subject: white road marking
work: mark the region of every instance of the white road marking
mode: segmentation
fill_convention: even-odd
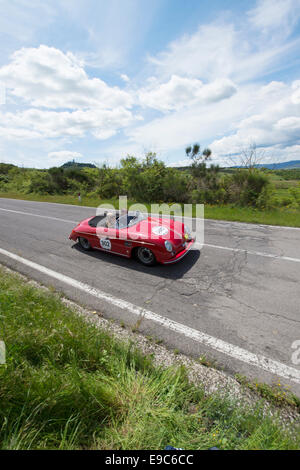
[[[273,254],[271,254],[263,252],[258,252],[239,248],[235,248],[220,246],[205,243],[202,245],[198,244],[200,246],[206,246],[211,248],[230,251],[242,253],[246,253],[247,255],[251,255],[264,257],[287,261],[300,263],[300,259],[299,258],[295,258],[289,257]],[[197,243],[195,244],[197,247]]]
[[[193,217],[184,217],[184,215],[174,215],[174,219],[183,219],[193,221],[201,220],[201,221],[224,225],[238,225],[242,227],[255,228],[264,228],[279,229],[292,230],[296,230],[300,231],[300,227],[295,227],[275,225],[269,225],[265,224],[253,223],[233,221],[227,221],[216,219],[203,218],[197,217],[199,218]],[[166,214],[149,213],[142,213],[143,215],[147,215],[156,217],[161,216],[168,217],[168,215]],[[103,211],[107,210],[114,211],[112,208],[106,208],[102,207]],[[86,208],[91,208],[88,206],[82,206]],[[81,206],[76,205],[74,206],[80,208]],[[59,204],[57,203],[48,203],[51,204]],[[67,206],[69,204],[62,204]],[[205,205],[204,208],[205,210]]]
[[[250,228],[265,228],[289,230],[296,230],[300,231],[300,227],[293,227],[277,225],[272,225],[255,223],[251,223],[235,221],[228,221],[224,220],[204,218],[205,222],[217,223],[226,225],[238,225],[242,227],[248,226]],[[37,204],[64,206],[69,207],[83,209],[97,209],[96,207],[90,206],[86,206],[74,204],[58,203],[49,202],[33,201],[17,199],[7,198],[0,198],[4,200],[15,201],[27,202]],[[198,220],[194,217],[186,217],[186,219],[191,220]],[[101,208],[104,210],[113,210],[110,208]],[[160,214],[149,214],[150,215],[156,216]],[[175,218],[182,218],[179,216],[175,216]]]
[[[218,351],[226,355],[238,360],[299,384],[300,384],[300,371],[294,368],[261,355],[249,351],[194,329],[148,310],[124,300],[117,298],[98,289],[57,272],[5,250],[0,247],[0,254],[10,258],[31,268],[75,288],[124,310],[160,325],[165,328],[185,336],[195,341]]]
[[[250,255],[265,257],[286,261],[295,262],[300,263],[300,259],[296,258],[283,256],[279,255],[262,252],[258,252],[256,251],[237,248],[226,247],[204,243],[204,244],[195,243],[195,246],[197,246],[201,249],[204,245],[211,248],[224,250],[243,253]],[[1,211],[16,213],[18,214],[43,218],[68,223],[77,224],[78,222],[76,221],[58,218],[56,217],[47,216],[31,213],[20,211],[13,210],[9,209],[0,208]]]
[[[250,229],[261,228],[267,228],[281,230],[281,229],[286,230],[293,230],[300,231],[300,227],[287,226],[275,225],[269,225],[265,224],[244,222],[232,221],[228,221],[216,219],[214,219],[204,218],[205,222],[207,222],[224,225],[237,225],[242,228],[247,227]]]
[[[3,211],[15,213],[23,215],[25,215],[37,217],[54,220],[68,223],[77,224],[78,222],[72,220],[68,220],[55,217],[47,216],[42,215],[38,214],[31,213],[8,209],[0,208],[1,211]]]

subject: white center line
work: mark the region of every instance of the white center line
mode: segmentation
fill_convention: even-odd
[[[234,248],[215,245],[204,243],[203,246],[209,247],[211,248],[224,250],[248,254],[246,255],[251,255],[265,257],[270,258],[287,261],[296,262],[300,263],[300,259],[299,258],[295,258],[289,257],[273,254],[266,253],[264,252],[260,252],[238,248]]]
[[[294,382],[300,384],[300,371],[294,368],[266,357],[262,355],[251,352],[200,331],[194,329],[148,310],[124,300],[115,297],[98,289],[81,282],[36,263],[0,248],[0,254],[10,258],[31,268],[75,288],[124,310],[126,310],[135,315],[154,322],[165,328],[185,336],[199,343],[209,347],[233,358]]]
[[[266,224],[257,223],[253,222],[253,223],[237,221],[229,221],[218,219],[211,219],[205,217],[204,221],[212,224],[223,225],[231,225],[243,228],[247,227],[251,229],[260,228],[266,229],[287,230],[293,230],[300,231],[300,227],[287,226]],[[34,204],[39,205],[62,206],[76,208],[81,210],[84,209],[95,210],[97,207],[73,204],[46,202],[26,200],[9,198],[0,198],[0,200],[6,200],[15,202],[18,201],[24,203]],[[186,219],[193,220],[198,220],[194,217],[186,217]],[[175,218],[183,218],[179,215],[176,215]],[[153,217],[159,215],[153,213]],[[106,209],[102,207],[103,211]],[[112,210],[110,207],[108,210]]]
[[[68,223],[77,224],[77,222],[72,220],[68,220],[55,217],[47,216],[26,212],[19,211],[15,210],[12,210],[1,208],[0,209],[2,211],[16,213],[18,214],[31,216],[43,218],[53,220],[55,220]]]
[[[298,258],[289,257],[273,254],[266,253],[264,252],[260,252],[238,248],[234,248],[228,247],[209,244],[205,243],[204,244],[194,243],[200,250],[204,246],[212,248],[236,252],[245,253],[249,255],[258,256],[276,259],[284,261],[295,262],[300,263],[300,259]],[[26,212],[19,211],[15,210],[0,208],[1,211],[16,213],[18,214],[54,220],[66,223],[71,223],[77,225],[77,221],[48,216]]]

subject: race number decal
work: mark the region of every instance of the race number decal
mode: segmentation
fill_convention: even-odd
[[[103,249],[107,250],[111,250],[111,243],[109,239],[107,238],[103,238],[101,239],[100,240],[100,244]]]
[[[169,232],[167,228],[163,226],[157,226],[152,228],[152,233],[156,235],[167,235]]]

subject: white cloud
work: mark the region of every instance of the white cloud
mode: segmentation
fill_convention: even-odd
[[[4,85],[0,82],[0,105],[2,105],[6,103],[6,90]]]
[[[255,30],[251,32],[244,15],[244,28],[232,22],[219,20],[209,24],[201,25],[195,33],[185,35],[169,44],[166,49],[154,57],[149,58],[150,64],[155,67],[157,74],[164,78],[173,75],[185,76],[210,82],[216,79],[230,78],[236,83],[248,82],[252,79],[281,68],[288,55],[293,52],[297,53],[300,46],[299,39],[283,42],[281,37],[270,35],[266,37]]]
[[[209,25],[200,26],[194,34],[181,36],[183,37],[170,43],[166,50],[149,59],[150,63],[154,65],[159,73],[166,75],[177,74],[181,76],[197,77],[206,80],[212,80],[221,76],[228,76],[231,71],[233,56],[232,52],[236,41],[235,36],[236,34],[232,25],[228,24],[207,24]]]
[[[274,1],[274,11],[268,11],[272,2],[261,1],[245,16],[242,24],[233,18],[230,20],[218,19],[211,24],[201,25],[195,33],[185,35],[169,44],[164,51],[149,59],[149,66],[152,70],[152,77],[147,86],[138,91],[141,104],[169,113],[143,125],[127,131],[130,140],[146,147],[153,146],[164,152],[174,151],[198,140],[204,145],[211,145],[215,156],[224,163],[228,154],[238,151],[252,141],[256,141],[257,145],[275,149],[287,147],[296,148],[299,142],[300,92],[300,80],[296,80],[291,84],[275,81],[264,84],[256,81],[283,68],[298,52],[300,45],[299,38],[288,40],[288,36],[296,25],[299,15],[300,0],[292,1],[285,2]],[[217,83],[219,87],[219,93],[215,93]],[[278,34],[279,29],[284,30],[284,34]]]
[[[11,1],[13,0],[2,0],[1,3],[0,28],[1,34],[5,36],[6,41],[21,42],[23,43],[33,41],[36,31],[41,28],[45,28],[53,21],[56,16],[57,12],[53,1],[49,2],[46,0],[32,0],[29,2],[26,0]]]
[[[294,96],[300,84],[298,80],[290,85],[279,82],[273,82],[266,86],[262,87],[258,91],[255,106],[251,108],[255,113],[243,118],[236,126],[236,128],[231,135],[216,139],[212,142],[211,147],[214,153],[220,156],[240,152],[242,148],[247,147],[252,140],[260,147],[271,150],[281,148],[297,148],[300,144],[300,107],[295,101]]]
[[[127,76],[129,75],[123,74],[121,74],[120,77],[124,82],[128,83],[130,80],[131,79]]]
[[[288,36],[299,20],[300,12],[300,0],[259,0],[254,8],[248,12],[250,24],[265,34],[273,34],[283,36]]]
[[[163,111],[167,111],[178,110],[198,103],[199,105],[211,102],[219,101],[229,97],[236,92],[236,87],[229,79],[220,79],[208,84],[204,85],[203,82],[197,79],[186,78],[173,75],[167,83],[160,84],[139,90],[139,99],[142,105]]]
[[[198,105],[164,116],[127,132],[132,142],[138,143],[147,147],[154,146],[162,152],[167,152],[181,148],[183,152],[186,145],[199,141],[203,145],[211,147],[215,159],[224,165],[228,155],[239,152],[253,141],[260,147],[267,148],[270,152],[274,149],[289,147],[300,145],[300,109],[299,104],[295,103],[294,95],[300,85],[300,81],[296,81],[291,84],[273,81],[264,86],[256,85],[239,87],[238,91],[227,100],[207,104],[202,107],[200,113]]]
[[[49,158],[51,162],[56,163],[56,164],[61,163],[75,159],[81,158],[84,156],[80,153],[75,151],[71,151],[63,150],[61,151],[53,151],[48,153],[48,158]]]
[[[48,155],[51,158],[58,158],[71,159],[80,158],[84,156],[81,153],[73,151],[61,150],[63,151],[57,151],[49,152]]]
[[[75,137],[83,137],[89,133],[98,139],[104,140],[116,134],[118,130],[127,126],[140,117],[134,117],[130,109],[133,100],[130,94],[116,87],[110,87],[103,81],[98,78],[89,79],[79,59],[71,53],[65,54],[60,50],[42,45],[37,48],[24,48],[14,53],[11,62],[0,69],[0,78],[6,86],[6,91],[19,99],[19,103],[29,103],[30,107],[22,111],[0,113],[0,135],[9,139],[18,138],[26,138],[33,139],[40,138]]]
[[[251,101],[254,95],[253,88],[244,87],[240,89],[228,99],[204,104],[200,107],[196,104],[185,109],[182,109],[153,120],[136,128],[130,129],[125,131],[131,141],[143,145],[147,148],[154,147],[161,152],[165,152],[171,150],[175,150],[179,148],[184,149],[186,145],[196,141],[207,142],[212,139],[217,135],[223,135],[233,129],[245,113],[245,109],[251,106]]]
[[[37,48],[22,48],[14,53],[9,64],[0,68],[0,79],[5,83],[7,91],[36,107],[81,109],[95,107],[105,109],[113,107],[132,107],[132,98],[128,93],[116,87],[111,87],[99,78],[89,78],[84,70],[82,62],[70,52],[65,53],[55,48],[42,45]]]
[[[174,168],[179,167],[190,166],[191,164],[191,160],[189,159],[184,159],[173,163],[171,163],[167,166],[172,167],[176,167]]]
[[[294,91],[292,95],[291,99],[294,104],[300,104],[300,80],[295,80],[292,86],[292,87]]]
[[[27,110],[15,113],[0,113],[0,135],[9,138],[38,138],[77,137],[82,137],[89,132],[98,139],[106,139],[116,133],[121,128],[127,126],[135,119],[130,111],[123,108],[116,108],[112,110],[90,109],[92,110],[79,110],[72,112],[62,111],[64,112],[49,111],[32,108]]]
[[[280,156],[280,161],[299,160],[300,152],[300,143],[299,145],[295,145],[284,147],[285,148],[279,147],[278,149],[278,153]],[[275,149],[271,149],[273,154]]]
[[[278,121],[274,126],[275,129],[278,130],[287,132],[287,134],[291,133],[292,135],[296,131],[297,131],[300,141],[300,117],[291,116],[289,117],[283,118]]]
[[[157,21],[157,15],[162,7],[161,0],[142,1],[140,0],[110,0],[108,1],[102,0],[64,0],[63,5],[67,9],[68,15],[77,22],[80,26],[86,30],[89,40],[86,50],[95,52],[94,56],[93,65],[99,69],[108,68],[118,70],[127,65],[130,59],[136,60],[136,53],[145,41],[153,24],[153,21]]]

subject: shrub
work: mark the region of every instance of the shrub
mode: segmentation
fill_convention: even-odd
[[[1,163],[0,164],[0,175],[7,175],[13,168],[17,168],[15,166],[11,164]]]
[[[165,202],[188,203],[225,204],[230,203],[241,206],[248,205],[261,208],[269,208],[281,205],[290,207],[300,204],[300,187],[291,188],[283,200],[273,194],[269,181],[267,173],[255,168],[247,169],[229,169],[226,173],[217,166],[212,165],[207,168],[207,162],[210,157],[209,148],[201,153],[199,144],[190,148],[188,155],[192,156],[192,166],[186,169],[169,168],[152,153],[148,153],[143,160],[139,160],[135,157],[129,155],[121,161],[120,168],[110,168],[105,164],[101,168],[59,167],[54,167],[47,170],[39,170],[19,168],[12,165],[0,164],[0,190],[25,193],[50,194],[88,194],[92,193],[97,197],[107,199],[116,198],[123,194],[127,195],[129,199],[140,202],[153,203]]]
[[[51,183],[49,176],[47,172],[41,172],[35,171],[31,174],[30,181],[28,188],[28,193],[48,194],[52,194],[56,191],[54,187]]]
[[[273,197],[273,189],[270,185],[266,185],[262,190],[258,197],[256,202],[256,206],[260,209],[264,210],[264,209],[268,210],[273,208],[276,207],[275,201]]]
[[[262,192],[267,190],[265,189],[269,184],[269,180],[267,175],[258,170],[247,170],[241,169],[232,174],[230,178],[231,178],[233,184],[231,184],[229,189],[230,197],[231,202],[236,202],[242,205],[249,205],[256,206],[258,202],[260,196]],[[265,198],[267,193],[265,192]]]
[[[166,173],[164,177],[163,186],[164,200],[168,202],[175,202],[184,203],[189,202],[190,196],[188,192],[188,175],[177,170],[172,168],[169,168]]]
[[[295,202],[299,205],[300,205],[300,186],[298,187],[294,187],[289,189],[289,193],[293,198]]]
[[[294,199],[292,195],[289,195],[282,197],[281,202],[281,206],[285,206],[285,207],[289,206],[294,203]]]

